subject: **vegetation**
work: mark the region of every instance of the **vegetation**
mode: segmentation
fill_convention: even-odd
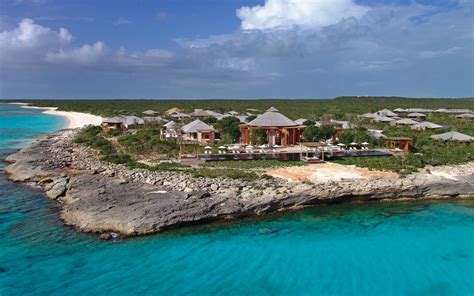
[[[170,162],[162,163],[152,166],[141,163],[132,159],[130,155],[124,153],[118,152],[112,142],[104,137],[110,133],[101,134],[100,127],[89,126],[82,129],[76,137],[75,142],[84,144],[99,151],[104,161],[116,164],[126,164],[130,168],[135,168],[146,169],[154,171],[178,171],[190,174],[196,177],[216,178],[221,177],[225,177],[234,179],[253,180],[270,177],[265,175],[260,175],[252,171],[244,171],[231,166],[229,162],[224,162],[221,167],[206,166],[199,168],[190,168],[177,163]],[[152,153],[175,153],[178,149],[177,144],[173,142],[159,140],[155,129],[144,129],[133,134],[129,134],[119,137],[118,141],[123,149],[140,155]],[[264,164],[264,162],[249,162],[248,168],[264,167],[269,166],[272,162]]]
[[[194,177],[214,178],[225,177],[233,179],[240,179],[250,181],[259,179],[261,177],[257,173],[250,171],[244,171],[236,169],[230,169],[226,168],[222,169],[210,168],[202,168],[200,169],[196,169],[191,172]]]
[[[123,149],[127,152],[136,155],[147,155],[154,154],[170,156],[178,156],[179,150],[178,144],[174,141],[164,141],[160,139],[160,130],[153,128],[145,128],[134,133],[130,133],[125,135],[118,138],[118,142]]]
[[[221,144],[228,144],[238,142],[238,141],[240,134],[240,128],[239,130],[240,121],[238,118],[234,117],[225,117],[215,123],[214,127],[220,132]]]
[[[353,142],[358,143],[368,142],[369,143],[374,147],[378,147],[383,145],[383,140],[376,139],[369,134],[366,128],[362,127],[357,128],[343,131],[340,136],[338,141],[347,145]]]
[[[98,149],[100,151],[103,160],[112,163],[116,164],[133,163],[132,159],[126,154],[119,153],[111,143],[103,137],[98,135],[100,131],[100,127],[91,126],[87,126],[81,130],[75,140],[76,143],[82,143],[92,148]]]
[[[298,118],[317,119],[326,114],[331,114],[334,120],[347,118],[349,114],[362,114],[368,112],[373,112],[385,108],[391,109],[400,108],[467,108],[474,109],[474,98],[458,99],[426,99],[391,97],[339,97],[334,99],[318,99],[292,100],[274,99],[252,100],[33,100],[22,100],[22,102],[32,103],[36,106],[45,107],[58,107],[58,110],[84,112],[107,117],[126,114],[141,116],[143,111],[151,109],[161,113],[174,107],[182,108],[186,112],[191,112],[195,109],[208,109],[223,112],[234,110],[244,114],[251,108],[263,111],[272,105],[284,114],[294,119]]]
[[[250,130],[250,142],[255,145],[260,145],[265,143],[266,141],[266,131],[260,128],[253,128],[251,129]]]
[[[247,169],[255,169],[264,168],[279,167],[298,166],[302,166],[304,163],[301,161],[287,161],[283,162],[278,160],[248,160],[244,161],[222,161],[208,162],[203,166],[208,167],[222,167],[226,168]]]
[[[347,165],[355,165],[360,167],[364,167],[368,168],[372,170],[380,170],[391,171],[396,172],[400,174],[408,174],[414,172],[423,167],[423,163],[420,156],[412,154],[409,154],[405,157],[399,157],[401,156],[392,157],[388,156],[384,157],[349,157],[332,161],[334,162]]]
[[[307,126],[303,132],[303,136],[304,140],[309,142],[313,142],[317,140],[326,140],[331,138],[335,135],[336,131],[336,129],[332,126],[321,126],[319,127],[312,125],[308,126]]]
[[[474,136],[474,124],[468,121],[457,119],[452,114],[436,113],[428,114],[428,121],[448,126],[445,130],[414,131],[405,127],[394,127],[387,123],[376,123],[357,117],[358,114],[376,111],[385,108],[463,108],[474,109],[474,98],[458,99],[420,99],[389,97],[370,98],[366,97],[342,97],[330,100],[200,100],[94,100],[90,101],[78,100],[57,101],[53,100],[31,101],[34,105],[57,107],[61,110],[85,112],[106,116],[125,114],[141,116],[144,110],[152,109],[162,113],[173,107],[181,107],[186,113],[196,109],[210,109],[220,112],[235,110],[244,114],[249,108],[265,110],[272,105],[291,118],[308,118],[308,126],[303,134],[305,141],[311,141],[330,138],[334,133],[333,127],[315,127],[312,123],[318,119],[345,119],[359,127],[345,131],[340,136],[340,141],[346,144],[353,142],[369,142],[371,147],[384,147],[383,139],[375,139],[369,135],[367,128],[382,130],[386,136],[399,136],[413,138],[413,153],[403,159],[395,157],[346,158],[338,162],[378,169],[386,169],[403,173],[410,172],[426,165],[456,164],[474,160],[474,145],[441,142],[430,139],[430,135],[454,130]],[[104,160],[116,163],[125,163],[132,167],[144,166],[132,160],[137,156],[160,155],[175,157],[179,149],[174,142],[160,141],[159,136],[159,126],[123,135],[118,131],[111,131],[101,135],[98,128],[89,127],[83,130],[76,140],[100,150]],[[217,122],[214,118],[202,119],[213,125],[221,134],[222,143],[236,142],[239,136],[238,125],[238,118],[228,117]],[[247,163],[243,165],[238,162],[232,165],[224,163],[206,166],[202,169],[209,170],[219,167],[230,169],[246,168],[248,166],[263,167],[263,164]],[[260,129],[254,129],[250,136],[253,144],[258,145],[265,143],[265,132]],[[183,170],[187,169],[173,165],[159,165],[156,170],[164,169]],[[204,170],[203,174],[211,174]]]

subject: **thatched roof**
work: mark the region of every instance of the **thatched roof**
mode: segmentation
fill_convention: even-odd
[[[373,118],[377,116],[377,114],[371,113],[365,113],[361,115],[360,116],[360,117],[369,118]]]
[[[407,111],[405,112],[412,113],[416,112],[420,113],[424,112],[429,113],[434,111],[432,109],[416,108],[409,108],[405,110]]]
[[[189,115],[196,117],[200,117],[217,116],[222,116],[222,114],[209,110],[200,109],[196,109]]]
[[[214,131],[214,128],[198,119],[197,119],[192,122],[182,127],[181,130],[185,133],[190,133],[204,131]]]
[[[174,121],[170,121],[162,126],[166,127],[165,128],[169,129],[175,126],[176,124],[176,122]]]
[[[102,123],[121,124],[122,124],[126,127],[133,125],[139,125],[144,124],[144,119],[134,116],[115,116],[117,117],[107,118],[102,121]]]
[[[154,115],[159,114],[159,112],[152,110],[148,110],[141,112],[146,115]]]
[[[470,113],[466,113],[458,115],[454,116],[457,118],[466,119],[474,119],[474,114]]]
[[[452,141],[463,142],[469,142],[473,140],[474,140],[474,137],[461,133],[453,131],[449,132],[437,135],[433,135],[430,137],[436,140]]]
[[[258,115],[255,119],[248,123],[249,126],[270,127],[275,127],[294,126],[298,126],[299,124],[280,113],[279,112],[277,108],[271,107],[264,114]]]
[[[385,116],[381,116],[377,115],[372,118],[374,121],[383,122],[391,122],[396,120],[390,117]]]
[[[395,124],[400,125],[413,125],[418,124],[418,122],[408,118],[403,118],[405,119],[402,119],[395,121]]]
[[[179,108],[175,107],[170,109],[166,111],[165,110],[165,114],[170,115],[174,113],[179,113],[183,112],[183,110]]]
[[[426,115],[422,113],[416,112],[412,113],[410,113],[406,116],[409,117],[426,117]]]
[[[390,117],[398,116],[399,115],[395,113],[388,109],[383,109],[377,112],[377,114],[381,116]]]
[[[294,121],[297,122],[295,123],[302,125],[308,120],[304,118],[300,118]]]
[[[102,120],[102,123],[116,124],[120,124],[123,123],[123,118],[120,116],[115,116],[117,117],[106,118]]]
[[[439,129],[444,127],[442,126],[431,122],[425,121],[424,122],[418,123],[414,125],[411,126],[412,129]]]

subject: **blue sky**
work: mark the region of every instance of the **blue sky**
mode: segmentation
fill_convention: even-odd
[[[270,98],[329,98],[342,95],[394,95],[418,97],[460,97],[473,96],[474,66],[474,0],[269,0],[265,1],[207,0],[126,1],[122,0],[83,1],[27,0],[0,0],[0,98]]]

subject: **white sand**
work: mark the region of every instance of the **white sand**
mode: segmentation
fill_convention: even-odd
[[[57,108],[51,107],[41,107],[31,106],[17,103],[15,104],[21,105],[22,108],[37,109],[42,109],[44,114],[60,116],[65,117],[66,121],[64,128],[79,128],[88,125],[100,125],[103,119],[102,117],[86,113],[76,112],[57,111]]]
[[[69,112],[53,110],[49,109],[51,110],[46,110],[42,113],[47,114],[61,116],[65,117],[66,121],[66,128],[79,128],[88,125],[100,125],[103,119],[102,117],[86,113],[74,112]]]
[[[365,168],[361,168],[354,166],[350,166],[326,162],[327,163],[315,164],[311,164],[303,166],[287,167],[267,170],[266,173],[272,176],[282,178],[292,182],[302,181],[306,179],[316,183],[323,183],[332,181],[353,180],[367,180],[380,177],[389,178],[395,178],[399,175],[391,172],[371,171]]]

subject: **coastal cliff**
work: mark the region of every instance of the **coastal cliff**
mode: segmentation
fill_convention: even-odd
[[[341,178],[334,180],[327,178],[312,178],[294,180],[270,173],[274,178],[264,178],[252,181],[247,181],[222,178],[196,178],[181,172],[165,171],[151,171],[143,169],[130,169],[123,165],[115,165],[100,161],[96,151],[73,142],[77,130],[62,130],[37,140],[29,146],[8,157],[6,161],[12,163],[4,169],[11,180],[19,182],[34,182],[41,186],[48,197],[57,201],[61,208],[60,217],[66,224],[75,226],[83,231],[102,233],[115,232],[125,236],[148,234],[169,228],[237,217],[253,216],[318,204],[379,200],[386,201],[419,199],[474,198],[474,162],[462,165],[434,167],[403,177],[394,174],[390,176],[376,175],[365,178]]]

